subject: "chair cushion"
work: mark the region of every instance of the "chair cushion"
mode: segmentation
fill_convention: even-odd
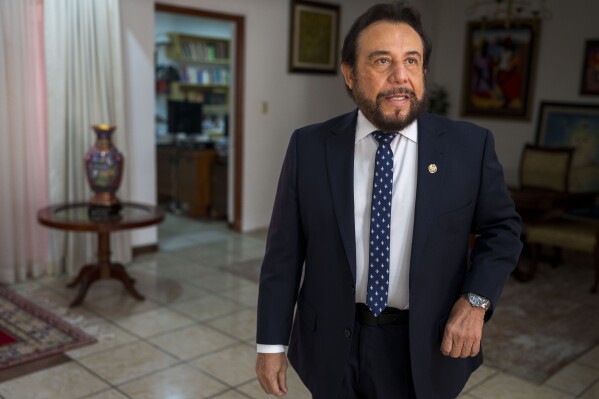
[[[596,243],[596,239],[598,226],[594,223],[580,221],[560,220],[529,225],[526,228],[526,236],[528,243],[547,245],[590,253],[594,251]]]

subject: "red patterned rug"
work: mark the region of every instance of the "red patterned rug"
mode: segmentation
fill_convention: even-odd
[[[66,351],[94,343],[97,340],[80,329],[65,321],[58,316],[43,308],[5,287],[0,286],[0,371],[20,365],[60,354]]]

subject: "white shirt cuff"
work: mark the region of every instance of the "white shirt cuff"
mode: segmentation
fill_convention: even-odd
[[[285,348],[284,345],[273,345],[257,344],[257,352],[260,353],[276,353],[285,352]]]

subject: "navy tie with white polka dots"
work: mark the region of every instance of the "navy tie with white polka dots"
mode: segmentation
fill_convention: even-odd
[[[393,154],[390,144],[398,133],[376,131],[371,134],[378,143],[375,161],[371,206],[369,260],[369,271],[366,304],[376,318],[387,306],[389,283],[390,229],[393,179]]]

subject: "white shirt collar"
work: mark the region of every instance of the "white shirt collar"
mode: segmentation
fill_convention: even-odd
[[[374,131],[378,130],[364,115],[360,109],[358,112],[355,139],[356,142],[361,140],[368,136]],[[401,131],[399,133],[417,144],[418,130],[418,124],[416,120]]]

